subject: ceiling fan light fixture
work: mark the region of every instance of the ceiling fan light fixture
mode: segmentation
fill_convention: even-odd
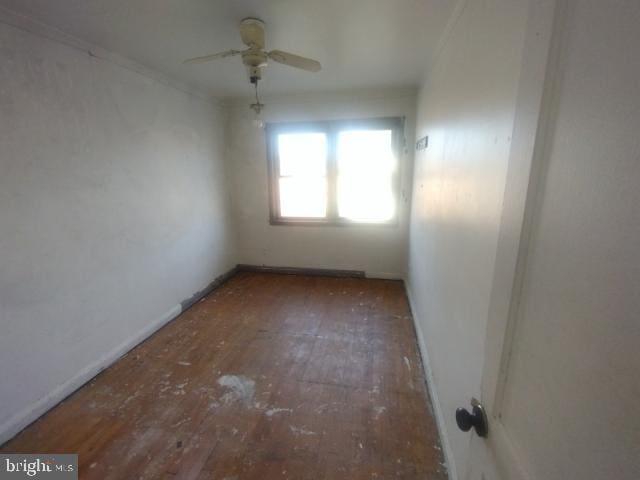
[[[262,117],[262,112],[265,108],[265,104],[261,103],[258,96],[258,81],[256,78],[255,82],[252,81],[255,87],[255,103],[250,104],[249,108],[254,111],[255,115],[253,122],[254,126],[261,129],[265,127],[265,123]]]
[[[257,129],[264,129],[265,127],[265,122],[261,115],[258,112],[254,118],[252,122],[254,127]]]

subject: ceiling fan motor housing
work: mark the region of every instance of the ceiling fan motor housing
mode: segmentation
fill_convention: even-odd
[[[264,51],[258,50],[247,50],[242,55],[242,59],[245,66],[251,67],[255,67],[259,68],[267,65],[267,55]]]
[[[240,23],[239,27],[242,41],[252,49],[263,49],[265,45],[265,36],[264,31],[265,23],[259,19],[253,18],[245,18]]]
[[[243,63],[247,68],[248,73],[251,83],[255,83],[262,78],[262,68],[267,65],[267,54],[260,50],[255,50],[251,49],[243,53],[242,56]]]

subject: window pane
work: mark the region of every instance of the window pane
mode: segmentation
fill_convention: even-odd
[[[321,218],[326,216],[327,204],[327,182],[326,178],[327,152],[327,138],[325,133],[300,133],[278,134],[278,147],[280,174],[279,184],[280,198],[280,217],[300,217]]]
[[[396,159],[392,149],[392,130],[354,130],[340,132],[338,136],[337,150],[338,172],[337,192],[338,196],[338,212],[341,217],[359,221],[379,222],[390,220],[395,214],[395,205],[392,182],[394,172],[396,168]]]
[[[280,198],[280,215],[283,217],[305,217],[320,218],[326,216],[327,194],[327,187],[326,178],[322,177],[316,177],[300,176],[298,177],[290,177],[280,178],[279,182]]]
[[[280,167],[280,176],[326,176],[327,141],[325,133],[294,133],[290,134],[278,134],[278,147]]]

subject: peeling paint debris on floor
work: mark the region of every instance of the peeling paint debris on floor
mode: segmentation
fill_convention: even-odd
[[[289,428],[294,434],[299,435],[316,435],[316,432],[311,431],[304,428],[298,427],[290,424]]]
[[[265,415],[270,417],[276,414],[286,412],[292,412],[293,410],[289,408],[272,408],[266,411],[265,410]]]
[[[253,400],[255,393],[255,381],[248,377],[240,375],[224,375],[217,380],[218,384],[229,389],[229,391],[223,395],[221,399],[224,404],[232,403],[240,400],[245,406],[250,406],[253,404]]]

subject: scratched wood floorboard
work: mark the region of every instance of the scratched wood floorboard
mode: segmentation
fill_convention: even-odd
[[[80,479],[241,480],[444,479],[443,457],[425,386],[408,304],[400,281],[267,274],[242,272],[134,349],[3,446],[1,452],[78,453]]]

